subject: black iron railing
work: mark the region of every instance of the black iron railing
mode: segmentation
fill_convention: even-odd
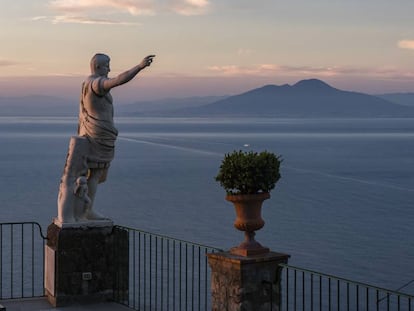
[[[211,310],[210,295],[210,269],[208,265],[206,253],[220,251],[219,249],[190,242],[125,227],[117,226],[117,227],[128,231],[129,247],[129,283],[126,300],[124,295],[115,295],[116,300],[136,310],[144,311],[149,310],[169,310],[173,311],[200,310]]]
[[[120,266],[126,262],[127,269],[115,274],[120,287],[114,287],[114,300],[136,310],[144,311],[161,310],[175,311],[211,310],[210,279],[211,272],[207,260],[206,254],[221,251],[215,248],[122,226],[115,226],[127,235],[126,244],[120,247],[123,251],[119,259]],[[358,282],[289,265],[281,264],[281,290],[279,310],[310,311],[334,310],[353,311],[414,311],[414,296],[396,291],[381,288]],[[46,238],[43,234],[41,226],[35,222],[27,222],[11,223],[0,223],[0,299],[39,297],[44,296],[44,250]]]
[[[342,278],[288,265],[282,264],[282,287],[281,304],[279,310],[293,310],[298,311],[302,310],[317,311],[325,310],[364,311],[388,311],[392,310],[403,311],[410,311],[414,306],[414,296],[349,280]]]
[[[12,222],[8,223],[0,223],[0,299],[7,299],[33,297],[39,297],[44,295],[44,249],[46,237],[44,236],[40,225],[35,222],[25,222],[17,223]]]

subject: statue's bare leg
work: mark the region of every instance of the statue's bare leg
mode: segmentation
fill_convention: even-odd
[[[101,214],[93,210],[93,206],[98,184],[104,170],[102,169],[90,169],[90,173],[88,179],[88,195],[90,199],[90,203],[87,205],[85,213],[85,218],[91,220],[93,220],[108,219],[105,217]]]

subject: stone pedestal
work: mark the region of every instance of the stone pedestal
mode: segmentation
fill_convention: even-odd
[[[211,281],[212,301],[212,311],[267,311],[271,310],[275,311],[279,310],[279,304],[281,297],[280,287],[281,269],[277,266],[281,263],[287,263],[289,255],[272,252],[260,255],[246,257],[233,254],[229,252],[223,252],[208,254],[208,261],[212,271]]]
[[[56,307],[74,304],[96,302],[111,300],[116,296],[117,301],[126,300],[128,293],[128,269],[129,253],[128,232],[119,228],[111,226],[105,227],[82,227],[66,228],[51,224],[48,228],[47,236],[48,240],[45,251],[45,293],[50,303]]]

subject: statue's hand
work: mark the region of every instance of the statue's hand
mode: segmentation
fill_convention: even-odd
[[[142,69],[146,67],[150,66],[153,61],[153,58],[156,56],[154,55],[149,55],[145,57],[142,61],[140,65],[141,65]]]

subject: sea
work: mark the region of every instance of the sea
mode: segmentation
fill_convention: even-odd
[[[235,150],[270,151],[282,156],[281,177],[262,210],[265,226],[255,234],[258,242],[274,251],[290,254],[289,264],[395,290],[414,279],[414,118],[341,119],[219,118],[120,117],[115,119],[119,132],[116,148],[116,155],[110,169],[107,181],[99,186],[94,208],[118,224],[227,250],[243,241],[243,233],[234,228],[235,213],[232,204],[224,200],[225,192],[214,179],[225,154]],[[0,117],[0,222],[33,221],[40,223],[44,231],[57,214],[57,196],[70,138],[77,131],[77,119],[66,117]],[[414,283],[401,290],[414,295]]]

